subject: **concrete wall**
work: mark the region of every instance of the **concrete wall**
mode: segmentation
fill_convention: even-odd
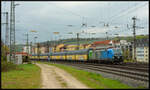
[[[18,64],[22,64],[23,60],[22,59],[22,55],[20,54],[16,54],[15,59],[15,61],[11,61],[14,63],[18,65]],[[8,53],[7,58],[7,62],[10,62],[10,55]]]

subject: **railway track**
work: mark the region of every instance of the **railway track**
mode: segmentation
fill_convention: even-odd
[[[83,65],[87,64],[85,65],[99,66],[99,67],[104,66],[115,68],[118,68],[123,69],[136,71],[145,72],[149,72],[149,68],[147,64],[147,67],[145,64],[145,67],[137,65],[127,65],[125,64],[119,65],[105,64],[91,63],[83,62],[85,63],[81,62],[65,62],[59,61],[62,63],[70,63],[68,64],[73,63],[82,65],[85,64]],[[58,60],[57,62],[59,62]]]
[[[90,65],[99,66],[105,66],[114,68],[118,68],[123,69],[136,71],[145,72],[149,72],[149,68],[147,67],[141,67],[135,66],[121,65],[115,65],[101,64],[96,64],[86,63],[86,65]]]
[[[82,69],[91,70],[99,72],[103,72],[112,74],[120,76],[125,77],[136,80],[140,81],[149,82],[149,72],[148,74],[147,69],[145,71],[145,68],[140,68],[142,69],[138,68],[136,69],[132,67],[124,66],[126,67],[122,66],[112,65],[96,64],[84,63],[80,63],[76,64],[78,63],[64,62],[55,62],[51,61],[54,63],[63,64],[71,66]]]
[[[144,64],[140,63],[142,64],[138,63],[123,63],[123,65],[127,66],[131,67],[129,66],[134,67],[138,67],[145,68],[149,68],[149,64]]]

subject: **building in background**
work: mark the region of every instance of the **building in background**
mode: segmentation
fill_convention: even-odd
[[[69,44],[71,45],[67,45],[66,48],[67,51],[77,50],[78,46],[77,44]]]
[[[26,52],[16,52],[15,55],[15,61],[12,61],[16,64],[22,64],[23,62],[24,57],[28,55],[27,54]],[[10,60],[9,57],[10,59],[10,54],[8,52],[7,57],[7,62],[10,62]]]
[[[47,53],[46,52],[47,50],[46,49],[48,48],[43,46],[39,48],[40,55],[41,54]]]
[[[23,48],[23,52],[24,52],[28,53],[28,49],[29,49],[29,54],[31,54],[31,47],[29,45],[27,50],[27,46],[24,46]]]
[[[101,48],[105,48],[114,47],[120,48],[120,42],[119,42],[112,40],[107,40],[103,41],[97,41],[93,42],[93,45],[92,43],[91,48],[97,49]]]
[[[149,64],[149,39],[147,38],[145,39],[140,39],[136,40],[136,61],[139,62],[148,62]],[[133,49],[133,59],[134,57],[134,47]]]

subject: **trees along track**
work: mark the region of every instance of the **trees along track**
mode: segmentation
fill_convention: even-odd
[[[51,61],[54,63],[64,64],[67,65],[76,67],[82,69],[86,69],[96,71],[108,73],[121,76],[130,78],[136,80],[140,81],[149,82],[149,73],[148,68],[139,68],[126,66],[116,65],[99,64],[89,63],[81,63],[73,62],[75,63],[69,62],[55,62]]]

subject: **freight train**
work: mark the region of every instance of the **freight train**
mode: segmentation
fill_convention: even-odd
[[[103,63],[101,62],[110,63],[122,63],[123,61],[123,54],[121,49],[117,48],[109,48],[105,49],[95,50],[91,48],[87,49],[79,50],[70,51],[60,52],[49,53],[43,54],[32,54],[30,57],[31,60],[43,60],[48,61],[48,59],[51,60],[56,60],[56,61],[60,60],[63,61],[61,60],[66,61],[64,60],[69,61],[75,61],[90,62],[94,62]]]

